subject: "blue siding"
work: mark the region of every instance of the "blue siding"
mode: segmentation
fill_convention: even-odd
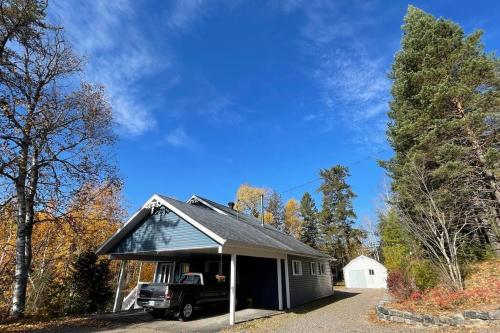
[[[170,250],[181,249],[195,247],[215,246],[219,244],[171,211],[167,213],[157,214],[148,216],[142,221],[112,249],[111,253],[129,253],[149,251]]]
[[[333,294],[332,278],[328,261],[327,261],[305,257],[294,256],[288,255],[289,284],[291,307],[294,307],[321,298],[328,296]],[[325,275],[311,275],[310,264],[312,262],[317,262],[325,264],[327,268],[325,273]],[[292,260],[298,260],[302,262],[302,276],[294,276],[292,269]]]

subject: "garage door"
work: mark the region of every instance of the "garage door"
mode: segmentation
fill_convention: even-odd
[[[350,272],[349,270],[350,286],[352,288],[367,288],[367,283],[364,270],[351,270]]]

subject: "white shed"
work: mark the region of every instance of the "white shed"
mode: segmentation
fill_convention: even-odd
[[[346,288],[386,288],[387,270],[382,264],[375,260],[363,255],[361,255],[348,263],[343,269],[345,284]]]

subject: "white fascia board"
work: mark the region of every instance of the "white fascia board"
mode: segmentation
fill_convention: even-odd
[[[286,257],[286,252],[273,249],[270,249],[260,246],[239,245],[231,243],[230,245],[226,244],[219,248],[219,253],[224,254],[232,254],[264,258],[283,259]]]
[[[161,197],[155,194],[150,200],[156,200],[160,202],[164,205],[169,209],[185,220],[199,230],[204,233],[208,236],[213,239],[218,243],[222,245],[226,242],[226,240],[212,231],[201,224],[177,208],[161,198]]]
[[[154,251],[141,251],[125,253],[110,253],[108,256],[112,259],[121,257],[125,257],[128,255],[142,255],[159,256],[171,254],[175,255],[180,252],[203,253],[218,253],[219,245],[215,245],[213,246],[208,246],[190,247],[170,249],[161,249]]]
[[[204,205],[217,212],[224,215],[228,215],[227,213],[221,210],[210,204],[204,200],[197,196],[196,195],[192,195],[192,197],[186,202],[192,201],[190,200],[195,199],[204,204]]]

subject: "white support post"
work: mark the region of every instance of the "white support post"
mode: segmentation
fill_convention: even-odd
[[[286,293],[287,309],[290,309],[291,307],[290,297],[289,278],[288,260],[288,256],[286,256],[285,263],[285,287]]]
[[[279,310],[283,310],[283,304],[282,285],[282,278],[281,263],[281,259],[278,258],[277,261],[277,276],[278,296],[278,300]]]
[[[230,325],[234,325],[235,323],[235,319],[236,297],[236,254],[231,254],[230,273],[230,300],[229,321]]]
[[[154,271],[153,282],[157,282],[157,276],[158,266],[158,262],[156,262],[155,265]]]
[[[139,284],[141,282],[140,278],[141,278],[142,269],[143,265],[143,263],[141,260],[139,268],[138,277],[137,283]]]
[[[120,268],[119,278],[118,282],[117,287],[114,304],[113,308],[113,312],[116,312],[121,310],[123,298],[121,294],[122,294],[122,291],[125,280],[126,274],[126,270],[128,261],[126,260],[122,260]]]

